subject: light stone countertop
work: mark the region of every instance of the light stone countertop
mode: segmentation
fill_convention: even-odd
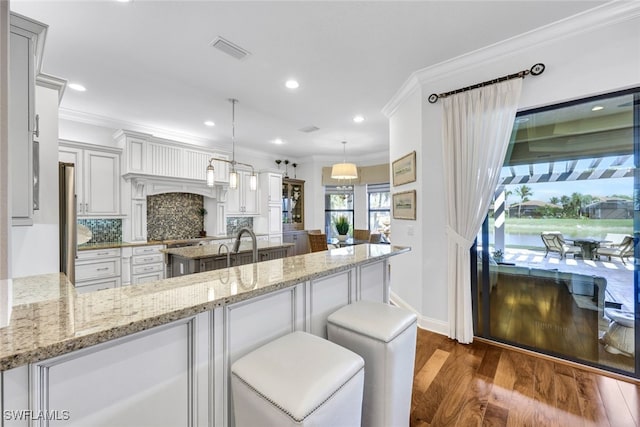
[[[235,239],[237,235],[230,235],[226,236],[210,236],[188,239],[175,239],[157,240],[134,242],[113,242],[91,243],[78,245],[78,251],[90,250],[94,250],[114,248],[119,248],[143,246],[158,245],[167,245],[179,243],[189,243],[196,244],[202,241],[211,241],[231,239]],[[266,236],[266,234],[256,234],[257,237]],[[243,236],[243,241],[245,240],[246,236]]]
[[[212,243],[206,245],[167,249],[161,250],[161,252],[190,259],[198,259],[216,257],[226,257],[226,251],[219,252],[221,245],[219,244]],[[265,241],[257,241],[257,247],[258,251],[265,249],[288,248],[296,245],[292,243],[273,243]],[[238,252],[248,252],[252,251],[252,245],[250,241],[241,241],[240,247]],[[227,245],[230,252],[233,248],[233,245]],[[232,251],[231,255],[235,255]]]
[[[408,252],[411,248],[389,245],[364,244],[325,251],[189,275],[136,285],[79,294],[63,274],[57,273],[0,281],[0,371],[64,354],[197,314],[284,288],[315,278],[350,269],[354,266]]]

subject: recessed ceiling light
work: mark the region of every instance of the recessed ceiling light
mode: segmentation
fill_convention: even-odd
[[[594,106],[591,110],[592,111],[598,111],[604,109],[604,107],[599,105]]]
[[[203,123],[207,126],[211,127],[215,126],[215,123],[212,121],[206,121]]]
[[[356,123],[361,123],[365,120],[363,116],[361,115],[357,115],[353,117],[353,121]]]
[[[115,0],[118,2],[126,3],[134,1],[132,0]]]
[[[73,90],[82,92],[86,91],[86,89],[83,85],[76,83],[72,83],[68,85],[69,88]]]
[[[291,79],[286,81],[285,86],[290,89],[296,89],[300,86],[299,85],[298,81]]]
[[[277,145],[281,145],[285,142],[282,139],[278,138],[277,138],[273,140],[272,143]]]

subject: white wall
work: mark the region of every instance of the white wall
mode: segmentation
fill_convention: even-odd
[[[555,25],[415,73],[385,108],[391,125],[390,150],[392,159],[417,149],[419,208],[415,227],[421,238],[409,238],[407,221],[392,221],[392,242],[399,244],[410,244],[413,250],[408,254],[393,260],[392,291],[420,314],[422,324],[435,331],[446,332],[448,326],[445,235],[446,224],[444,187],[442,183],[441,103],[430,105],[425,98],[430,94],[443,92],[529,68],[536,62],[546,63],[547,70],[540,77],[527,77],[524,82],[519,111],[632,87],[640,86],[640,8],[637,2],[609,5]],[[398,191],[412,188],[406,185],[393,190]],[[423,266],[418,272],[409,266]]]
[[[5,296],[6,285],[3,280],[11,278],[11,256],[10,252],[11,244],[11,235],[10,226],[11,218],[8,201],[9,188],[8,145],[8,96],[4,95],[8,93],[9,47],[9,1],[0,1],[0,93],[3,94],[0,98],[0,287],[0,297]]]
[[[58,91],[50,88],[36,86],[36,111],[40,118],[40,137],[35,139],[39,140],[40,158],[40,209],[34,211],[32,226],[12,226],[12,261],[13,277],[21,277],[39,274],[59,272],[59,241],[58,174]]]

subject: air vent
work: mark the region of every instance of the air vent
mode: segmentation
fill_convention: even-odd
[[[319,128],[315,126],[311,125],[299,129],[299,131],[306,133],[310,133],[319,130]]]
[[[225,39],[221,37],[218,37],[210,43],[211,46],[239,60],[246,58],[251,53],[246,50]]]

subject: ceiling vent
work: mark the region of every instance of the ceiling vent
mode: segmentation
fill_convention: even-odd
[[[211,46],[239,60],[246,58],[251,53],[246,50],[223,38],[219,36],[210,43]]]
[[[319,128],[315,126],[311,125],[299,129],[299,131],[306,133],[310,133],[319,130]]]

